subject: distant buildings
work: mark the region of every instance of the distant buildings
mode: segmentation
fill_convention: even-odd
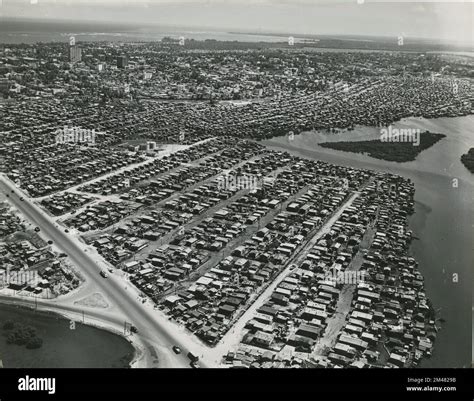
[[[69,47],[69,62],[73,63],[77,63],[82,61],[82,49],[79,47],[75,45]]]
[[[3,92],[8,92],[8,91],[12,85],[11,81],[6,78],[0,78],[0,93]]]

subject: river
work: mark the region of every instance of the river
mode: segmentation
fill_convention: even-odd
[[[461,117],[429,119],[411,117],[391,125],[398,128],[417,128],[447,135],[442,140],[420,154],[414,162],[398,163],[375,159],[365,155],[338,151],[319,147],[318,143],[327,141],[375,139],[380,137],[379,129],[371,127],[356,127],[354,131],[345,131],[338,134],[330,134],[319,132],[308,132],[296,135],[292,141],[285,137],[272,138],[261,142],[275,150],[286,150],[296,155],[354,167],[380,170],[402,175],[415,183],[415,213],[409,220],[410,228],[419,239],[412,242],[411,252],[419,263],[419,268],[425,279],[425,289],[435,308],[439,310],[439,316],[445,320],[436,340],[433,356],[423,361],[420,367],[470,367],[474,342],[472,335],[474,309],[472,305],[474,253],[474,176],[460,163],[460,156],[474,146],[474,115]],[[453,278],[456,273],[459,278],[457,282]]]

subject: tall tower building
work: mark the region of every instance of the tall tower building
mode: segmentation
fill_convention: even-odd
[[[128,63],[127,56],[122,55],[117,57],[117,67],[122,69],[126,68],[126,67]]]
[[[73,63],[81,62],[82,58],[82,49],[79,47],[75,45],[69,47],[69,60],[72,64]]]

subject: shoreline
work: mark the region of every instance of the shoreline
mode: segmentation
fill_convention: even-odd
[[[472,307],[472,264],[474,260],[471,249],[473,236],[472,227],[469,222],[472,218],[472,195],[474,194],[471,174],[460,162],[457,153],[474,141],[471,135],[473,115],[455,118],[421,119],[413,118],[400,121],[399,126],[406,124],[447,134],[446,138],[424,151],[424,155],[411,162],[399,163],[376,159],[360,154],[324,149],[317,146],[318,132],[306,132],[296,136],[292,143],[282,136],[260,142],[274,150],[286,151],[304,158],[317,159],[331,163],[398,174],[410,179],[415,183],[415,212],[409,219],[409,227],[420,240],[413,241],[410,247],[410,252],[420,264],[419,269],[424,278],[424,289],[435,310],[439,311],[436,318],[444,318],[437,336],[432,357],[423,361],[419,366],[428,368],[445,367],[459,368],[471,366],[471,355],[467,355],[472,342],[471,326],[470,322],[474,313]],[[343,140],[342,136],[350,137],[354,140],[373,135],[373,127],[359,127],[359,132],[350,132],[340,135],[329,134],[336,140]],[[461,278],[458,283],[451,280],[451,275],[457,273]],[[453,176],[458,180],[459,188],[452,188]]]

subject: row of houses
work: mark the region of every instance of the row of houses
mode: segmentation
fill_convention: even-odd
[[[304,360],[310,361],[308,355],[313,349],[327,326],[327,320],[334,315],[343,284],[342,280],[337,280],[338,275],[343,273],[351,263],[364,234],[369,220],[362,222],[356,222],[361,205],[356,205],[346,208],[327,234],[323,235],[312,247],[305,251],[304,257],[299,263],[291,265],[289,274],[282,280],[264,304],[246,324],[241,347],[250,346],[269,349],[278,354],[283,353],[300,354]],[[305,216],[306,220],[320,210],[313,227],[309,227],[303,223],[301,230],[319,228],[324,220],[333,213],[347,196],[349,192],[340,192],[345,186],[338,187],[339,179],[333,185],[332,196],[322,196],[331,193],[327,188],[329,184],[315,186],[300,202],[294,202],[288,205],[296,219]],[[303,208],[309,200],[313,201],[308,208]],[[281,246],[280,252],[289,252]],[[292,223],[292,229],[299,226]],[[287,259],[280,262],[287,265]]]
[[[113,228],[113,234],[94,234],[85,238],[89,243],[93,243],[104,258],[114,266],[126,261],[138,252],[142,253],[162,243],[164,236],[174,231],[176,235],[171,243],[175,245],[190,246],[197,249],[213,252],[220,250],[243,230],[242,224],[225,223],[220,219],[206,219],[189,232],[182,228],[178,229],[203,213],[210,207],[228,198],[237,191],[224,188],[217,186],[218,179],[214,180],[167,202],[161,207],[154,206],[154,209],[140,215],[133,215],[121,221],[119,227]],[[127,199],[132,198],[147,205],[160,200],[147,194],[143,199],[137,195],[140,189],[145,192],[149,188],[163,189],[157,193],[164,198],[171,196],[175,192],[162,186],[174,186],[173,181],[164,176],[160,181],[164,184],[160,187],[156,181],[151,182],[148,187],[134,188],[120,197]],[[268,164],[276,163],[274,168],[282,165],[278,154],[258,155],[264,159],[256,165],[252,164],[252,171],[257,172],[256,168],[262,169]],[[92,219],[96,218],[95,207],[88,207],[84,212],[75,217],[75,223],[84,222],[86,217]],[[204,175],[201,180],[205,180],[211,169],[199,167]],[[192,210],[186,208],[188,199],[195,199]],[[82,224],[77,227],[82,231],[87,231],[88,227]],[[249,155],[253,153],[255,148],[259,151],[259,147],[250,146]],[[238,161],[228,156],[226,160]],[[97,227],[95,223],[89,227],[93,229]],[[183,168],[176,171],[191,171]],[[242,148],[247,148],[248,144],[244,143]],[[205,191],[209,194],[208,198],[204,195]],[[109,224],[116,222],[109,219]],[[182,181],[184,176],[180,175]],[[144,248],[148,249],[142,252]]]
[[[123,220],[118,227],[114,229],[112,234],[104,234],[94,235],[87,237],[87,241],[95,246],[100,254],[112,265],[116,266],[132,257],[137,253],[148,247],[161,243],[164,236],[174,230],[187,223],[192,219],[193,215],[184,213],[178,213],[174,211],[162,210],[153,210],[146,214],[142,214]]]
[[[69,192],[65,192],[48,197],[44,198],[40,203],[45,209],[51,213],[56,216],[60,216],[72,211],[76,210],[87,204],[92,202],[94,198],[85,195]]]
[[[237,144],[237,140],[229,138],[219,138],[210,140],[173,153],[170,155],[166,155],[161,158],[156,158],[149,161],[138,166],[128,169],[124,172],[112,175],[102,180],[98,180],[93,183],[85,185],[80,188],[81,191],[108,195],[121,192],[126,192],[130,189],[144,182],[148,182],[157,176],[161,176],[165,173],[172,171],[164,180],[166,182],[170,179],[174,179],[175,183],[181,179],[184,181],[180,175],[173,172],[177,168],[186,169],[185,164],[202,158],[229,148]],[[190,170],[191,176],[194,171]]]
[[[88,206],[84,210],[63,221],[66,226],[75,228],[81,232],[100,230],[104,229],[109,226],[117,223],[127,216],[137,211],[141,206],[135,203],[122,201],[109,201],[107,200]]]
[[[125,166],[143,161],[142,155],[110,149],[99,149],[95,147],[86,147],[68,143],[60,144],[54,143],[43,147],[39,150],[26,150],[19,147],[15,150],[16,160],[12,161],[8,175],[10,179],[19,185],[33,197],[44,196],[85,182]]]

